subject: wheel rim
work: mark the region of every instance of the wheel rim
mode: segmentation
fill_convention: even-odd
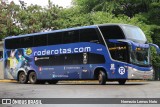
[[[26,79],[26,77],[24,73],[21,73],[19,77],[20,82],[24,82]]]
[[[99,78],[98,79],[100,84],[102,81],[102,74],[99,74]]]

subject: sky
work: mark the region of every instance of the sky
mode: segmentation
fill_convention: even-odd
[[[35,4],[43,6],[46,6],[48,4],[48,0],[20,0],[23,1],[26,3],[27,3],[27,5]],[[64,8],[72,6],[71,5],[71,1],[73,0],[51,0],[53,3],[54,4],[64,7]],[[14,3],[19,4],[19,0],[8,0],[8,2],[14,1]]]

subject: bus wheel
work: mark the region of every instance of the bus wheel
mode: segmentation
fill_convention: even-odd
[[[126,81],[127,80],[120,80],[118,81],[119,85],[124,85]]]
[[[27,76],[26,76],[24,72],[20,72],[19,76],[18,77],[19,83],[20,83],[24,84],[28,82]]]
[[[106,74],[102,71],[100,71],[98,76],[98,80],[100,85],[105,85],[106,83]]]
[[[29,80],[31,84],[35,84],[39,81],[37,81],[37,76],[35,72],[31,72],[29,75]]]
[[[58,80],[51,80],[46,82],[50,83],[48,84],[57,84],[58,82]]]

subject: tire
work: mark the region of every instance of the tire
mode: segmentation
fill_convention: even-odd
[[[120,80],[118,81],[119,85],[124,85],[126,81],[127,80]]]
[[[29,80],[31,84],[34,84],[38,83],[37,78],[37,76],[35,72],[31,72],[29,75]]]
[[[20,74],[18,76],[19,83],[26,84],[28,82],[27,75],[26,77],[25,72],[20,72]]]
[[[48,84],[57,84],[58,82],[58,80],[51,80],[46,82],[50,83]]]
[[[98,76],[98,80],[100,85],[105,85],[106,83],[106,74],[102,71],[100,71]]]

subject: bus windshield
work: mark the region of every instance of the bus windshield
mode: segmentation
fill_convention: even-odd
[[[138,43],[146,43],[147,40],[144,33],[143,32],[140,28],[133,26],[123,25],[122,27],[124,31],[126,39],[128,39]]]
[[[151,60],[150,62],[151,59],[149,53],[150,49],[148,48],[136,48],[136,50],[132,51],[134,50],[131,50],[130,61],[133,65],[134,64],[141,66],[150,66],[151,64]]]

